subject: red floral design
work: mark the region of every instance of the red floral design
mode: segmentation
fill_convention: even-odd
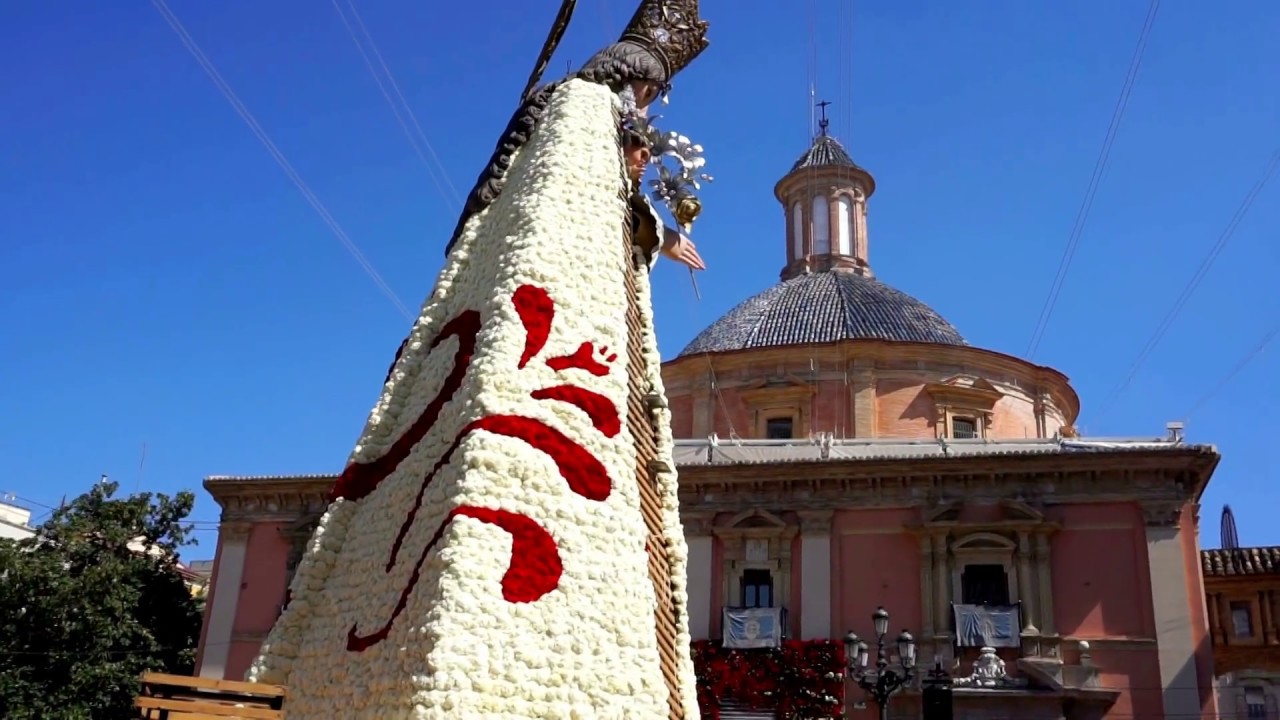
[[[450,522],[457,517],[469,517],[498,526],[512,535],[512,561],[502,579],[503,597],[510,602],[532,602],[554,589],[562,575],[562,567],[556,542],[540,525],[523,515],[502,510],[467,506],[462,506],[452,510],[425,547],[409,581],[403,589],[390,618],[376,631],[367,635],[360,635],[354,626],[348,631],[347,646],[348,651],[361,652],[379,643],[387,637],[396,618],[402,613],[417,582],[426,559],[437,543]]]
[[[392,473],[436,422],[443,407],[462,385],[476,344],[476,339],[481,326],[480,314],[469,309],[447,323],[430,345],[431,351],[448,337],[457,337],[459,344],[454,356],[454,364],[441,389],[407,431],[395,441],[385,455],[369,463],[352,463],[345,468],[331,492],[331,499],[345,498],[349,500],[359,500],[369,495],[387,477]]]
[[[545,345],[550,333],[554,316],[554,304],[548,293],[542,288],[531,285],[524,285],[517,289],[512,298],[518,315],[525,329],[526,337],[525,347],[517,367],[523,369],[527,364]]]
[[[588,415],[597,431],[609,438],[615,437],[621,431],[621,422],[615,405],[607,398],[597,393],[573,385],[561,385],[534,391],[532,397],[538,400],[554,400],[574,405]]]
[[[843,717],[845,655],[841,645],[831,640],[812,641],[786,641],[781,648],[740,650],[724,648],[709,641],[694,642],[692,650],[697,682],[697,695],[702,717],[708,720],[719,720],[719,701],[729,699],[755,708],[776,708],[778,717],[787,720],[823,720]]]
[[[502,582],[503,598],[512,603],[534,602],[557,587],[563,570],[558,549],[553,538],[535,520],[523,515],[483,507],[463,506],[450,511],[418,557],[388,619],[373,633],[361,634],[354,625],[348,632],[347,649],[359,653],[385,640],[420,579],[423,566],[450,522],[457,517],[469,517],[501,527],[513,536],[511,560]],[[426,490],[465,438],[475,430],[518,439],[550,457],[572,492],[593,501],[605,501],[611,493],[611,481],[602,462],[564,433],[535,418],[513,415],[490,415],[475,420],[462,429],[421,482],[413,504],[401,524],[383,570],[391,573],[400,558],[400,551],[422,505]],[[443,406],[462,385],[480,327],[479,315],[469,310],[447,325],[430,346],[434,349],[448,335],[459,336],[459,350],[455,354],[454,365],[438,395],[384,457],[370,463],[349,465],[335,488],[334,496],[356,500],[365,497],[392,473],[437,420]],[[526,284],[514,292],[512,300],[526,333],[525,346],[517,368],[522,368],[545,347],[556,312],[553,301],[544,289]],[[567,403],[581,410],[604,437],[615,437],[621,430],[619,411],[612,401],[597,393],[568,383],[532,391],[532,399]],[[595,358],[594,346],[587,341],[573,355],[548,359],[547,364],[555,370],[581,369],[601,377],[610,368]],[[604,362],[616,361],[616,355],[609,355]]]
[[[579,369],[601,377],[607,374],[609,370],[608,366],[595,359],[595,350],[593,344],[585,341],[572,355],[552,358],[547,361],[548,366],[557,371],[564,371],[570,369]],[[616,354],[610,354],[605,357],[605,362],[612,362],[616,360]],[[599,350],[601,355],[608,353],[608,347],[603,347]]]

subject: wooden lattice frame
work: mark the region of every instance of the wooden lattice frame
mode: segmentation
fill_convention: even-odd
[[[636,474],[642,513],[647,528],[646,547],[649,559],[648,566],[656,597],[655,626],[662,672],[668,689],[669,707],[669,720],[685,720],[684,707],[679,680],[680,654],[677,642],[677,613],[672,592],[671,565],[663,532],[663,504],[654,463],[657,458],[657,434],[645,399],[651,390],[646,371],[645,337],[648,330],[639,306],[637,274],[649,269],[634,258],[632,242],[628,232],[624,248],[628,260],[625,282],[627,305],[626,321],[628,336],[627,356],[628,382],[627,425],[636,449]]]

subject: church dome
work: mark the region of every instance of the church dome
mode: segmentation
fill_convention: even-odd
[[[744,301],[703,331],[681,352],[679,356],[801,344],[830,343],[843,340],[868,339],[964,346],[968,344],[955,328],[926,304],[869,276],[850,272],[835,270],[796,275]]]

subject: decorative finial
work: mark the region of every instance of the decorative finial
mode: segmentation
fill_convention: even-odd
[[[1231,550],[1240,548],[1238,533],[1233,511],[1229,505],[1224,505],[1221,517],[1221,536],[1220,540],[1222,548]]]
[[[698,0],[643,0],[619,40],[634,43],[652,52],[662,65],[668,82],[709,46],[706,36],[708,23],[699,18]]]
[[[821,115],[819,122],[820,134],[821,137],[826,137],[828,134],[829,121],[826,115],[826,108],[833,103],[825,100],[817,103],[817,107],[819,108]]]

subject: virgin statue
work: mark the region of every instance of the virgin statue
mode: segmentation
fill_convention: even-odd
[[[670,427],[653,328],[648,271],[660,254],[699,270],[704,264],[686,234],[666,228],[640,190],[640,179],[661,135],[646,121],[646,109],[708,44],[696,0],[644,0],[618,42],[598,53],[573,76],[527,92],[466,203],[435,285],[395,361],[288,590],[287,603],[249,672],[249,680],[287,686],[286,717],[394,720],[401,718],[696,719],[698,714],[688,632],[685,542],[678,512]],[[663,172],[656,192],[686,229],[700,207],[690,188]]]

